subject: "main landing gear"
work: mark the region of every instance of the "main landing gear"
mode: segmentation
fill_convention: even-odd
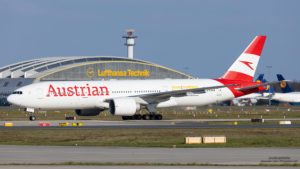
[[[163,118],[164,117],[160,114],[155,114],[156,110],[156,108],[157,104],[149,104],[145,106],[147,107],[146,108],[149,112],[149,114],[142,115],[138,114],[136,114],[132,116],[122,116],[122,119],[125,120],[143,120],[141,119],[146,120],[162,120]]]
[[[160,114],[147,114],[143,115],[138,114],[131,116],[122,116],[122,119],[125,120],[162,120],[163,116]]]

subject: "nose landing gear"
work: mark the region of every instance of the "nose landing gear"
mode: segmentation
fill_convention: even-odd
[[[25,108],[25,111],[28,112],[29,112],[29,120],[31,121],[35,121],[36,119],[36,117],[34,115],[34,109],[32,108]]]
[[[30,121],[35,121],[36,119],[36,117],[34,115],[30,115],[29,118]]]

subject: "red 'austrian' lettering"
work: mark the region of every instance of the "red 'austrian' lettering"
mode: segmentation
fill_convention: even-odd
[[[98,86],[91,86],[90,88],[89,84],[87,84],[84,86],[78,86],[74,85],[74,87],[54,87],[51,83],[49,86],[48,92],[46,96],[49,97],[53,96],[56,97],[74,96],[100,96],[109,95],[109,92],[107,87],[106,86],[102,86],[96,87]]]

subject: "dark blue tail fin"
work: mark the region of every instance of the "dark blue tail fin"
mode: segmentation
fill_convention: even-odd
[[[286,81],[284,81],[282,80],[286,80],[284,78],[281,74],[277,74],[278,81],[282,81],[281,83],[280,84],[281,89],[283,93],[286,93],[293,92],[293,91],[290,87]]]
[[[255,82],[263,82],[263,80],[264,74],[259,74],[259,75],[256,80]]]

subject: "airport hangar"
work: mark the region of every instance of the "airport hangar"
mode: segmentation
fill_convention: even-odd
[[[4,66],[0,68],[0,106],[10,106],[6,98],[16,89],[29,84],[44,81],[92,81],[90,80],[97,81],[119,79],[133,80],[140,79],[138,80],[153,79],[188,79],[192,77],[181,72],[168,68],[153,63],[126,57],[104,56],[75,56],[71,57],[51,57],[28,60]]]

